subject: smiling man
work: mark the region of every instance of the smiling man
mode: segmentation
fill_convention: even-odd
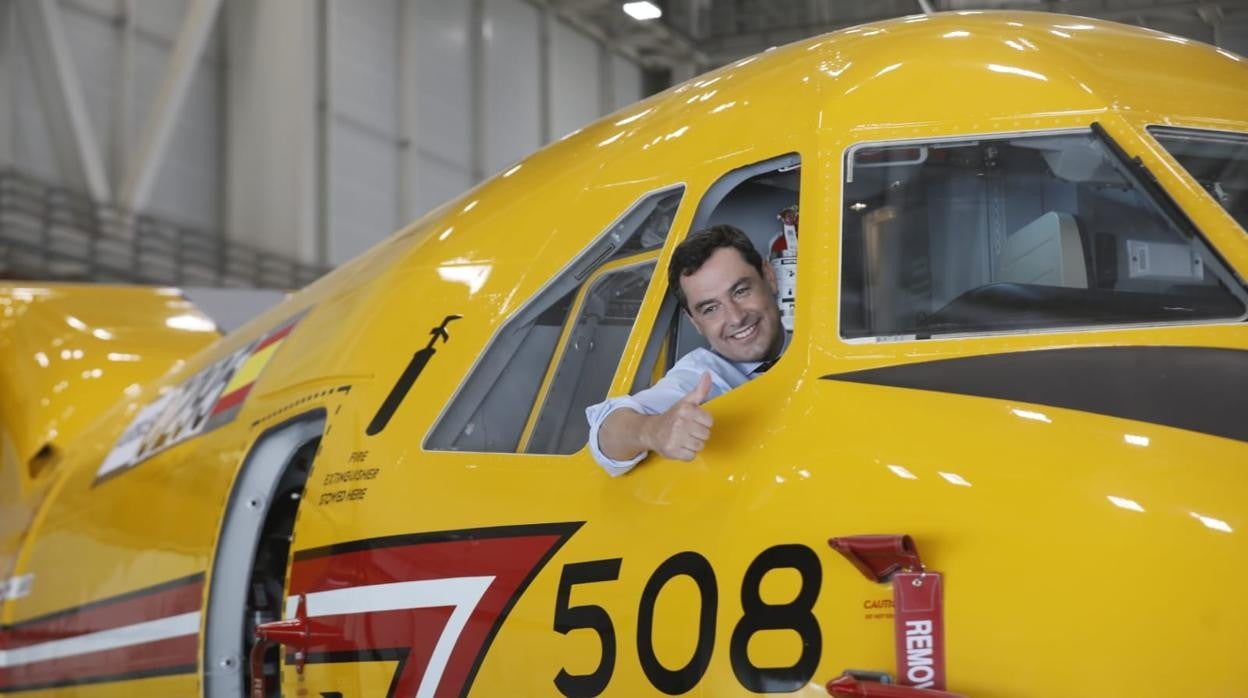
[[[596,461],[612,475],[624,474],[652,451],[669,458],[688,461],[703,449],[713,426],[712,417],[700,406],[707,400],[743,384],[760,374],[780,356],[786,340],[776,299],[777,285],[772,271],[743,232],[726,224],[693,233],[675,249],[668,272],[670,288],[697,331],[707,339],[711,349],[698,348],[683,356],[657,384],[632,396],[613,398],[587,408],[590,450]]]

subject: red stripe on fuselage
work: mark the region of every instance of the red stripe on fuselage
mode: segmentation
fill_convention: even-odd
[[[297,322],[293,322],[278,330],[264,339],[251,353],[253,355],[258,352],[284,338],[290,334]]]
[[[487,576],[495,577],[475,608],[459,636],[434,694],[439,698],[459,697],[469,687],[477,666],[505,613],[552,553],[575,528],[567,532],[488,538],[488,529],[481,531],[482,537],[468,540],[436,541],[363,550],[296,560],[291,571],[290,595],[389,583]],[[407,647],[411,649],[393,686],[392,696],[416,695],[434,648],[454,608],[447,607],[403,609],[343,616],[321,616],[311,619],[314,639],[307,649],[314,659],[317,653],[348,652]],[[329,632],[316,639],[318,627]]]
[[[91,682],[92,677],[115,677],[122,681],[129,675],[159,674],[163,670],[178,667],[194,667],[197,661],[198,635],[180,637],[56,659],[41,661],[0,670],[0,691],[24,690],[29,688]]]
[[[168,617],[199,610],[202,602],[203,582],[201,577],[174,585],[157,587],[150,591],[144,590],[119,597],[115,600],[106,600],[75,609],[16,624],[0,633],[4,640],[4,649],[13,649],[33,644],[62,639]]]
[[[158,620],[201,610],[204,586],[202,574],[126,594],[22,622],[0,630],[0,649],[13,651],[41,643],[62,640],[150,621]],[[59,658],[54,658],[0,669],[0,692],[21,690],[25,687],[95,682],[115,676],[173,673],[180,667],[194,666],[197,661],[198,637],[194,634],[185,636]]]
[[[231,408],[241,403],[247,396],[254,385],[254,382],[241,387],[226,395],[220,398],[209,415],[213,416]]]

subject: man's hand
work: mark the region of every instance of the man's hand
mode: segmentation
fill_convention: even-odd
[[[641,437],[648,450],[654,451],[668,458],[690,462],[705,447],[713,422],[711,415],[700,407],[710,393],[712,383],[710,374],[704,371],[697,386],[665,412],[646,421]]]
[[[704,371],[697,386],[661,415],[643,415],[629,408],[618,409],[611,413],[602,424],[598,433],[599,448],[607,457],[621,461],[630,459],[645,451],[655,451],[668,458],[689,461],[705,447],[713,422],[711,415],[700,407],[711,391],[712,381],[709,373]]]

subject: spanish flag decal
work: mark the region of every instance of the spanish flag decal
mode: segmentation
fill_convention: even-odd
[[[224,389],[211,411],[204,431],[210,431],[233,420],[238,413],[259,376],[301,318],[295,318],[261,339],[238,367]]]
[[[222,357],[164,392],[142,408],[118,439],[97,470],[96,483],[125,471],[170,448],[230,422],[237,416],[258,378],[305,313],[300,313],[260,338]]]

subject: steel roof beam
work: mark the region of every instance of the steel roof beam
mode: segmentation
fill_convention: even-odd
[[[121,207],[134,211],[141,210],[147,205],[172,134],[200,59],[219,13],[222,0],[192,0],[185,16],[159,91],[142,134],[135,160],[131,163],[119,197]]]

